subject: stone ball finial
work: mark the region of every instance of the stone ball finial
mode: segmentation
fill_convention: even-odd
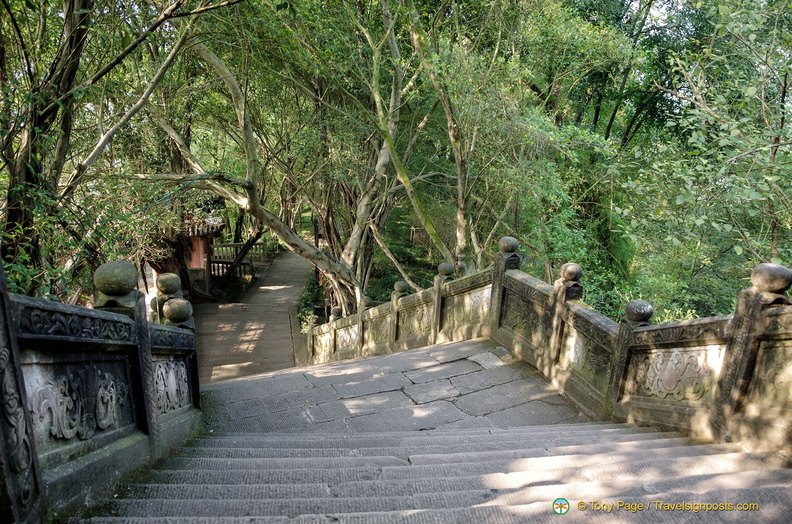
[[[444,262],[439,264],[437,269],[439,275],[446,277],[454,275],[455,271],[454,265],[448,262]]]
[[[653,306],[648,301],[640,299],[634,300],[627,303],[625,307],[626,315],[629,320],[636,322],[646,322],[653,316],[654,312]]]
[[[331,315],[336,318],[341,318],[343,315],[343,309],[340,307],[333,307],[331,310]]]
[[[519,246],[519,242],[516,238],[509,236],[503,236],[499,241],[499,250],[504,253],[512,253],[516,252]]]
[[[180,323],[185,322],[191,318],[193,314],[193,308],[191,303],[185,299],[181,298],[171,298],[163,304],[162,308],[164,316],[170,321],[174,323]]]
[[[398,293],[405,293],[409,290],[409,286],[406,281],[401,280],[395,282],[393,286],[395,291]]]
[[[761,263],[754,268],[751,275],[751,282],[758,291],[782,294],[792,286],[792,271],[780,264],[768,263]]]
[[[135,266],[129,262],[122,260],[117,260],[103,264],[95,271],[93,279],[96,289],[101,292],[109,296],[123,296],[128,294],[137,286],[137,270]]]
[[[181,290],[182,283],[180,277],[174,273],[163,273],[157,277],[156,286],[159,292],[164,294],[171,295]]]
[[[576,281],[580,280],[583,271],[581,266],[575,263],[566,263],[561,266],[560,271],[561,276],[564,280],[571,281]]]

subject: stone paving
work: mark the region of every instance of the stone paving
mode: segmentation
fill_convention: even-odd
[[[220,304],[200,304],[195,306],[196,333],[200,383],[204,385],[217,381],[287,368],[294,366],[294,339],[299,332],[296,305],[310,277],[313,266],[300,256],[290,252],[280,252],[244,299],[244,303]]]
[[[452,343],[378,357],[300,368],[210,384],[202,388],[205,420],[209,429],[230,432],[332,432],[347,433],[511,427],[589,421],[551,386],[536,369],[515,359],[507,350],[486,339]]]

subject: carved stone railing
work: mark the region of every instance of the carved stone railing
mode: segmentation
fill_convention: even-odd
[[[752,274],[753,286],[741,293],[736,314],[649,326],[653,311],[649,303],[638,299],[627,304],[625,316],[619,324],[600,314],[577,299],[582,298],[579,265],[568,264],[562,267],[562,277],[551,286],[517,270],[516,241],[501,242],[501,252],[495,257],[490,306],[491,337],[537,368],[586,414],[596,419],[611,419],[672,430],[719,441],[739,440],[749,447],[780,449],[792,445],[792,311],[785,293],[792,283],[792,271],[774,264],[759,264]]]
[[[370,356],[417,348],[436,343],[488,336],[489,330],[487,320],[490,305],[491,273],[485,272],[453,280],[453,268],[441,263],[433,288],[410,295],[406,294],[407,285],[402,282],[397,282],[390,302],[366,309],[361,313],[341,318],[340,308],[336,308],[330,322],[312,328],[307,335],[307,343],[296,359],[298,364],[315,364],[332,361]]]
[[[648,323],[654,311],[649,303],[640,299],[627,304],[624,318],[618,324],[582,303],[581,267],[566,263],[553,286],[520,271],[516,239],[503,238],[492,271],[452,280],[453,268],[442,263],[433,288],[405,297],[406,285],[398,283],[390,302],[344,318],[338,308],[330,322],[310,329],[307,348],[299,363],[316,363],[395,352],[436,343],[488,336],[509,348],[516,356],[538,368],[556,387],[591,418],[625,421],[679,431],[719,441],[738,440],[753,448],[780,448],[792,446],[792,307],[785,293],[792,283],[792,271],[774,264],[759,264],[752,274],[752,287],[741,293],[735,314],[652,326]]]
[[[199,397],[194,333],[190,329],[148,322],[142,295],[128,287],[106,287],[96,304],[107,306],[107,310],[84,308],[8,293],[0,270],[0,382],[2,401],[0,452],[0,522],[39,522],[59,507],[80,502],[89,492],[104,489],[118,476],[159,457],[197,432],[200,426]],[[165,310],[185,308],[176,297],[169,306],[164,298]],[[130,276],[136,281],[134,265]]]

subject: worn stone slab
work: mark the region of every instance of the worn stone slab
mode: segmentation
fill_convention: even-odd
[[[449,402],[445,401],[437,401],[430,403],[409,407],[395,409],[348,419],[347,424],[351,430],[356,432],[379,431],[401,431],[408,430],[417,431],[436,427],[465,417],[466,415]]]
[[[482,366],[485,369],[489,369],[500,366],[505,365],[505,362],[498,356],[491,352],[486,352],[468,357],[468,360],[475,362]]]
[[[428,352],[431,357],[442,363],[463,359],[473,355],[490,351],[495,347],[495,343],[488,339],[477,339],[472,341],[457,342],[439,345],[429,348]]]
[[[422,404],[438,400],[459,396],[459,392],[453,387],[449,379],[443,379],[430,382],[422,383],[410,386],[404,388],[404,393],[408,395],[415,403]]]
[[[234,516],[240,517],[253,515],[262,516],[284,516],[293,517],[313,512],[331,513],[340,512],[385,511],[412,508],[412,500],[408,497],[383,497],[374,499],[362,498],[285,499],[267,500],[252,500],[248,499],[234,500],[118,500],[108,501],[107,506],[111,512],[124,515],[153,517],[174,516],[213,516],[217,517]]]
[[[586,419],[576,408],[569,405],[554,405],[546,402],[542,399],[523,404],[510,408],[484,415],[496,427],[530,426],[534,424],[558,424],[567,421],[581,421]]]
[[[482,366],[474,362],[467,360],[460,360],[414,371],[406,372],[403,374],[416,384],[438,380],[471,373],[482,370]]]
[[[552,386],[537,377],[537,380],[529,380],[515,381],[460,396],[454,402],[457,407],[466,413],[474,416],[487,414],[508,409],[532,400],[537,400],[543,397],[557,394]],[[481,372],[494,371],[505,368],[497,368]],[[452,385],[455,380],[451,379]]]
[[[521,362],[510,365],[500,366],[482,371],[477,373],[457,376],[451,378],[451,383],[463,394],[486,389],[499,385],[521,379],[534,378],[540,381],[544,381],[537,370],[526,364]]]
[[[419,349],[395,354],[327,364],[306,370],[304,374],[309,381],[316,385],[341,384],[372,379],[385,374],[416,370],[438,365],[438,362],[425,352]]]
[[[271,412],[267,412],[262,415],[233,418],[221,421],[223,429],[230,431],[247,433],[306,430],[311,423],[303,409],[293,409],[279,412],[276,415]]]
[[[454,432],[458,431],[462,429],[493,428],[494,426],[491,421],[488,420],[484,417],[469,417],[461,420],[441,425],[436,428],[437,431]]]
[[[342,384],[337,384],[330,386],[335,389],[340,398],[349,398],[356,397],[389,391],[398,390],[413,383],[401,373],[387,373],[367,380]]]
[[[319,388],[310,388],[267,397],[224,404],[223,409],[226,416],[232,419],[245,418],[283,411],[327,401],[336,400],[340,398],[334,389],[330,386]],[[210,413],[206,421],[211,424],[220,418]]]

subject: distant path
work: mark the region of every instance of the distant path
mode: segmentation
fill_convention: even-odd
[[[199,304],[195,306],[195,314],[200,385],[222,380],[293,367],[294,363],[294,339],[299,332],[296,307],[299,296],[303,293],[313,268],[311,264],[298,255],[288,252],[280,252],[265,273],[243,299],[243,303],[225,304]]]

